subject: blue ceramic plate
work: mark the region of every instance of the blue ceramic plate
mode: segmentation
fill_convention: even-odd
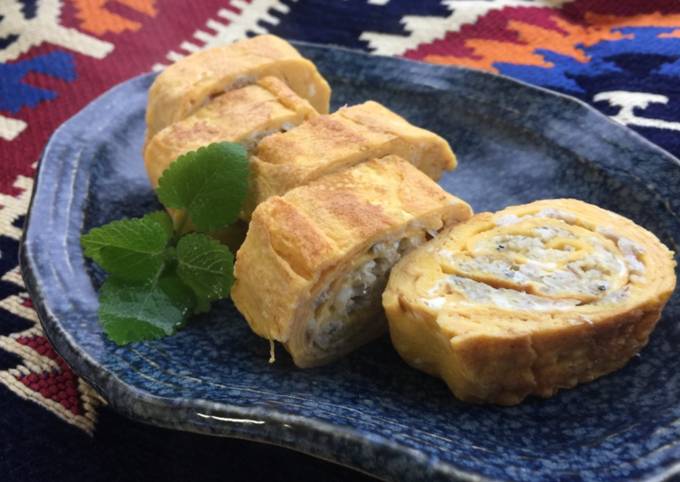
[[[172,338],[119,348],[105,338],[97,322],[97,286],[102,274],[84,260],[78,243],[82,231],[123,216],[138,216],[158,206],[144,172],[141,156],[146,94],[154,75],[145,75],[116,86],[57,130],[44,152],[23,244],[21,267],[46,333],[59,353],[119,411],[147,424],[278,444],[354,467],[384,478],[405,480],[496,479],[600,479],[663,478],[680,471],[680,296],[673,296],[647,348],[619,372],[544,400],[535,398],[513,408],[466,405],[455,400],[442,382],[416,371],[402,362],[384,337],[330,367],[296,370],[281,348],[275,365],[268,365],[268,343],[254,335],[230,302],[224,302]],[[317,46],[300,45],[333,86],[333,107],[374,99],[449,140],[460,157],[460,168],[442,178],[443,187],[470,202],[477,212],[543,198],[576,197],[626,215],[656,233],[674,251],[680,240],[680,163],[665,152],[575,100],[486,73],[435,66]]]

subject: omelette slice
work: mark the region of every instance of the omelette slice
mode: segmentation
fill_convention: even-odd
[[[253,84],[224,93],[190,116],[166,127],[156,134],[147,144],[144,154],[145,164],[149,178],[154,188],[158,186],[158,181],[163,172],[179,155],[214,142],[225,141],[241,143],[249,150],[253,148],[259,140],[273,133],[288,130],[301,123],[316,116],[317,112],[308,101],[298,96],[282,81],[274,77],[264,77]]]
[[[262,141],[255,150],[251,159],[252,183],[248,209],[252,210],[257,205],[271,196],[282,194],[295,187],[306,184],[323,176],[374,158],[393,154],[404,158],[433,179],[438,180],[444,171],[456,168],[456,158],[446,140],[431,132],[413,125],[395,113],[375,102],[369,101],[362,104],[343,108],[332,114],[315,117],[288,132],[272,135]]]
[[[466,203],[447,193],[436,183],[406,161],[395,155],[365,162],[290,191],[281,197],[275,196],[260,204],[254,212],[245,241],[237,254],[231,298],[256,334],[283,343],[298,367],[311,367],[331,362],[383,333],[386,327],[380,300],[390,268],[403,255],[424,242],[443,228],[469,218],[472,210]]]
[[[484,212],[450,229],[401,260],[392,271],[383,299],[393,344],[407,364],[444,379],[456,397],[466,401],[514,405],[529,395],[549,397],[561,389],[587,382],[623,367],[646,343],[676,285],[673,254],[653,234],[624,217],[578,200],[558,199],[511,207],[494,214]]]
[[[261,35],[226,45],[196,52],[172,64],[159,74],[150,88],[146,114],[147,132],[147,141],[165,127],[187,117],[205,105],[214,97],[231,90],[251,84],[262,77],[273,76],[282,80],[299,96],[308,100],[317,111],[323,113],[329,112],[330,88],[313,63],[302,57],[294,47],[281,38],[271,35]]]

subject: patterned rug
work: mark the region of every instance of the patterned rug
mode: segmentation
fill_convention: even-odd
[[[44,337],[17,269],[18,242],[32,187],[32,179],[41,150],[56,127],[108,88],[130,77],[170,63],[198,49],[265,32],[288,38],[350,47],[380,54],[483,69],[576,96],[680,157],[680,0],[365,0],[339,1],[301,0],[0,0],[0,299],[0,473],[3,480],[53,480],[110,480],[223,480],[225,473],[240,480],[291,480],[323,477],[331,481],[363,476],[287,451],[255,444],[176,433],[134,424],[109,411],[104,401],[61,360]]]

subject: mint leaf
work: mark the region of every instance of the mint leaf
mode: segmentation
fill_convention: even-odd
[[[187,153],[177,158],[164,172],[159,181],[159,185],[156,192],[159,199],[167,208],[186,209],[197,230],[205,232],[215,230],[232,223],[237,219],[248,190],[249,165],[246,150],[239,144],[222,142],[212,144]]]
[[[194,303],[194,299],[189,289],[175,276],[166,276],[153,283],[145,285],[131,285],[121,280],[111,277],[106,280],[100,290],[99,297],[100,305],[98,313],[100,322],[109,338],[120,345],[138,341],[156,339],[173,334],[183,325],[190,314]]]
[[[233,281],[233,256],[229,248],[203,234],[190,234],[181,237],[184,220],[191,220],[199,231],[214,231],[236,221],[248,191],[249,165],[245,149],[241,145],[223,142],[213,144],[181,156],[162,174],[157,192],[160,200],[167,208],[185,210],[186,214],[176,228],[167,212],[153,212],[141,218],[116,221],[92,230],[81,238],[84,254],[102,266],[110,275],[100,290],[99,320],[110,339],[121,345],[137,341],[155,339],[174,334],[192,314],[210,310],[210,302],[227,297]],[[236,242],[238,232],[229,231]]]
[[[197,295],[196,300],[196,305],[194,309],[194,313],[197,314],[206,313],[210,311],[211,307],[211,303],[207,298],[203,297],[198,297]]]
[[[158,274],[163,265],[165,249],[172,236],[172,224],[168,214],[161,212],[155,212],[140,218],[115,221],[103,226],[93,229],[81,237],[81,243],[84,249],[84,254],[91,258],[109,273],[127,281],[136,282],[148,281]]]
[[[142,219],[155,222],[159,224],[163,229],[170,239],[173,235],[173,225],[172,220],[166,211],[155,211],[145,215]]]
[[[189,287],[174,273],[165,273],[158,281],[158,285],[163,292],[168,296],[174,306],[180,310],[188,310],[186,314],[185,318],[191,315],[191,311],[195,309],[197,303],[195,295]]]
[[[206,235],[196,233],[183,236],[178,243],[176,251],[177,257],[177,274],[195,293],[201,302],[201,309],[205,309],[204,300],[212,301],[227,297],[233,281],[233,255],[227,247]]]

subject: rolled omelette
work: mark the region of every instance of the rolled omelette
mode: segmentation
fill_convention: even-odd
[[[508,208],[496,213],[481,213],[447,231],[402,259],[393,269],[383,299],[393,345],[405,361],[416,368],[443,379],[457,398],[469,402],[514,405],[529,395],[545,397],[619,369],[644,346],[676,284],[674,255],[652,233],[619,215],[581,201],[556,198]]]
[[[313,63],[302,57],[293,46],[281,38],[271,35],[261,35],[227,45],[199,51],[179,60],[161,72],[150,87],[146,114],[147,132],[147,141],[163,128],[190,115],[210,101],[214,97],[226,91],[254,83],[257,79],[268,76],[280,78],[299,96],[308,100],[317,111],[323,113],[329,112],[330,88]]]
[[[358,105],[342,108],[332,114],[315,117],[287,132],[272,135],[261,141],[255,149],[251,158],[251,194],[246,211],[251,210],[258,204],[272,196],[282,194],[295,187],[306,184],[323,176],[354,165],[367,160],[393,154],[404,158],[433,179],[438,180],[444,171],[456,168],[456,158],[447,141],[434,133],[415,126],[377,102],[369,101]]]
[[[324,177],[308,185],[291,190],[283,196],[274,196],[258,206],[254,212],[245,241],[236,255],[235,278],[231,298],[254,332],[265,338],[283,343],[298,367],[312,367],[331,362],[383,333],[386,327],[380,299],[390,268],[402,256],[447,226],[469,218],[473,212],[465,202],[447,193],[433,181],[406,161],[395,155],[369,161]]]
[[[296,94],[282,81],[275,77],[264,77],[253,84],[229,91],[217,97],[192,115],[163,128],[147,144],[144,152],[145,166],[154,190],[164,170],[180,155],[208,144],[223,141],[242,143],[249,151],[263,138],[273,133],[288,130],[305,121],[319,115],[310,103]]]

